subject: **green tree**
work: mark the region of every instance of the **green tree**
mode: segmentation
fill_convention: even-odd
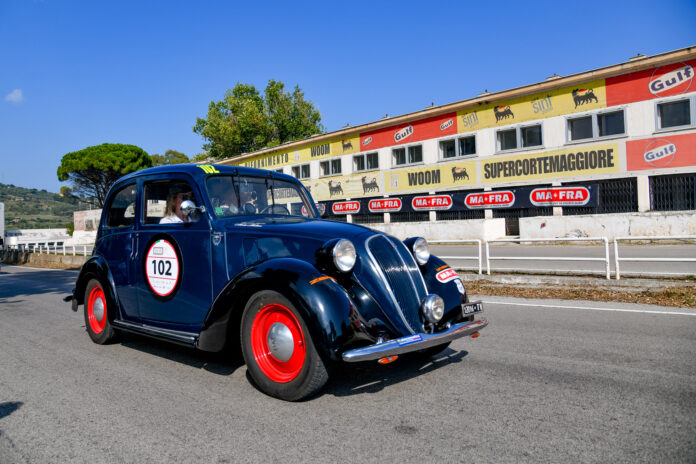
[[[297,85],[291,93],[285,91],[285,86],[281,81],[270,80],[263,95],[252,85],[239,83],[225,93],[223,100],[216,102],[210,101],[207,118],[197,118],[193,131],[201,136],[208,142],[202,146],[209,157],[216,159],[231,158],[246,153],[300,139],[323,132],[320,113],[311,101],[305,100],[303,93]]]
[[[190,161],[186,154],[171,149],[166,151],[164,155],[155,154],[151,155],[153,166],[171,165],[189,163]]]
[[[65,154],[57,171],[58,180],[71,182],[72,186],[69,192],[71,196],[90,203],[99,208],[103,207],[105,197],[109,189],[117,179],[128,173],[152,166],[152,158],[141,148],[133,145],[115,144],[106,143],[100,145],[88,147],[82,150]]]

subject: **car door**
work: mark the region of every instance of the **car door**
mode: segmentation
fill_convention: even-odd
[[[169,175],[165,178],[154,176],[143,180],[143,198],[137,237],[138,260],[135,266],[137,276],[139,311],[141,319],[145,322],[176,330],[195,331],[199,329],[212,302],[211,255],[211,236],[209,219],[206,214],[201,214],[198,220],[183,223],[173,204],[185,197],[199,206],[203,204],[200,191],[189,177],[173,178]]]
[[[138,318],[138,301],[134,265],[133,265],[136,252],[134,225],[138,213],[137,190],[137,185],[134,181],[125,185],[117,187],[115,193],[110,196],[104,209],[102,220],[100,237],[96,246],[97,251],[106,261],[115,285],[115,291],[120,303],[122,317],[127,320]]]

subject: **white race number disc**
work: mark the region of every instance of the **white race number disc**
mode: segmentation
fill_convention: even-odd
[[[176,251],[172,244],[168,240],[161,239],[153,243],[148,250],[146,257],[146,275],[148,283],[153,292],[158,295],[164,297],[169,295],[173,292],[177,285],[180,277],[179,267],[179,262]]]

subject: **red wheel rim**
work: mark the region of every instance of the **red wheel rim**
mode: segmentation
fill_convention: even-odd
[[[90,292],[87,303],[88,315],[88,319],[90,327],[95,334],[99,334],[103,331],[106,324],[107,316],[107,306],[104,292],[100,286],[95,286]],[[96,306],[96,312],[95,309],[95,304]]]
[[[304,366],[306,350],[304,337],[300,323],[291,310],[281,304],[270,304],[263,307],[254,318],[251,329],[251,347],[256,362],[261,370],[270,380],[280,383],[286,383],[297,377]],[[282,361],[273,355],[268,343],[269,334],[272,326],[277,323],[285,325],[292,336],[292,354],[287,361]]]

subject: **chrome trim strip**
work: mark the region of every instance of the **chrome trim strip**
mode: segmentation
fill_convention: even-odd
[[[403,311],[394,294],[384,272],[372,252],[371,253],[369,242],[375,238],[381,236],[390,243],[388,244],[393,245],[387,237],[380,235],[373,235],[365,240],[365,247],[366,251],[371,258],[372,266],[376,270],[376,274],[380,277],[392,301],[395,306],[400,317],[405,327],[409,330],[411,334],[416,334],[414,330],[406,320]],[[400,254],[398,258],[401,258]]]
[[[343,361],[348,362],[356,362],[377,360],[384,357],[402,354],[427,348],[449,342],[453,340],[471,335],[487,326],[488,320],[479,320],[470,322],[453,324],[448,330],[443,332],[432,334],[423,333],[368,346],[347,351],[342,354]],[[409,340],[419,336],[419,339],[414,341]]]
[[[114,327],[133,332],[174,341],[188,345],[194,345],[199,334],[194,333],[160,328],[144,324],[139,324],[117,319],[112,322]]]

